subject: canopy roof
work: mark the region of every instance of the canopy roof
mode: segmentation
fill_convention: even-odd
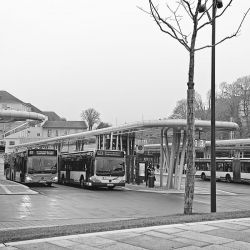
[[[72,139],[83,139],[101,135],[113,133],[114,134],[123,134],[134,133],[147,130],[145,129],[156,129],[171,128],[175,128],[179,130],[186,129],[186,125],[187,121],[183,119],[171,119],[167,120],[155,120],[136,122],[122,125],[114,127],[110,127],[96,130],[82,132],[63,136],[51,138],[33,142],[26,143],[11,147],[10,148],[40,145],[43,145],[65,141]],[[228,122],[218,121],[216,124],[216,129],[226,131],[233,131],[239,128],[237,124],[232,122]],[[195,129],[198,131],[203,131],[205,132],[210,130],[211,122],[212,121],[197,120],[195,122]]]
[[[0,123],[6,123],[18,121],[35,120],[37,120],[42,121],[46,119],[46,115],[45,117],[43,114],[32,112],[23,111],[9,110],[0,110]]]

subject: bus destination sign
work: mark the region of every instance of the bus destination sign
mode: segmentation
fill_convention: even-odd
[[[124,153],[123,151],[119,151],[103,150],[97,150],[96,152],[96,156],[109,157],[124,157]]]
[[[55,150],[28,150],[28,156],[55,156],[57,155],[57,151]]]

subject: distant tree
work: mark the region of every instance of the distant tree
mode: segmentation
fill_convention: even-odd
[[[103,122],[100,122],[96,128],[96,129],[100,129],[109,127],[113,126],[111,124]]]
[[[67,120],[64,116],[63,118],[62,116],[61,121],[67,121]]]
[[[82,119],[87,122],[89,130],[92,130],[95,123],[96,125],[100,120],[100,113],[93,108],[88,108],[90,109],[83,110],[81,114]]]
[[[208,119],[208,111],[206,108],[206,106],[202,100],[200,94],[196,93],[195,96],[194,104],[195,108],[195,115],[196,119],[204,120]],[[182,99],[178,101],[177,102],[175,109],[174,107],[173,114],[168,118],[173,119],[186,119],[187,117],[187,101],[186,99]]]

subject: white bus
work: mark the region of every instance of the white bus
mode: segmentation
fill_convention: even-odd
[[[7,167],[6,172],[6,178],[17,182],[29,184],[30,183],[42,183],[51,186],[51,184],[58,181],[57,156],[57,150],[47,149],[29,149],[24,151],[16,153],[12,153],[7,156],[8,162],[6,162]]]
[[[250,158],[237,158],[239,159],[231,158],[216,158],[216,179],[219,180],[224,180],[228,182],[250,182]],[[196,173],[195,174],[196,177],[200,177],[203,180],[210,179],[211,177],[211,159],[209,158],[200,158],[195,160]]]
[[[125,155],[123,151],[105,150],[92,150],[88,151],[83,151],[72,153],[62,153],[59,159],[59,182],[63,184],[77,184],[83,187],[107,187],[111,189],[117,186],[125,186]]]

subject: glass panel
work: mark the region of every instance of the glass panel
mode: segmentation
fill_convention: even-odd
[[[120,159],[120,158],[117,159],[105,157],[106,158],[96,158],[96,175],[115,176],[124,176],[125,172],[125,166],[124,159]]]
[[[48,157],[50,156],[42,157],[38,157],[34,156],[36,157],[29,157],[27,163],[28,173],[32,174],[35,173],[56,173],[57,171],[57,161],[56,157]]]

